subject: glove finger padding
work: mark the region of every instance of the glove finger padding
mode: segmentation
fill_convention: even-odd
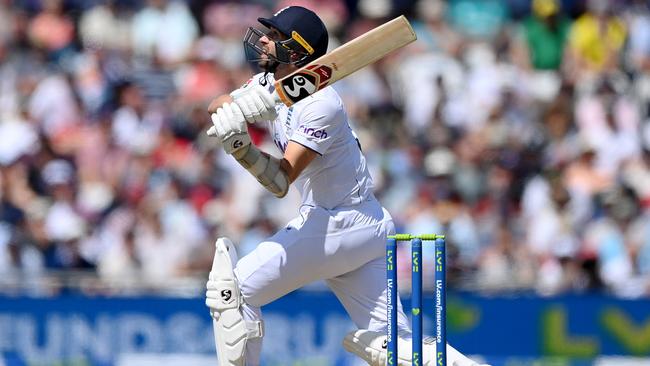
[[[259,113],[257,112],[257,108],[252,98],[248,96],[243,96],[233,102],[240,107],[240,108],[247,122],[252,123],[260,122],[261,120]]]
[[[266,117],[267,113],[266,108],[267,108],[259,95],[256,95],[253,91],[250,96],[250,101],[254,106],[255,110],[259,112],[255,117],[256,122],[262,122],[268,120]]]
[[[211,114],[211,118],[216,136],[222,139],[225,137],[225,130],[222,122],[219,115],[219,108],[216,112]]]
[[[240,108],[236,104],[232,103],[225,103],[220,110],[221,111],[221,115],[220,119],[225,123],[225,128],[233,133],[241,133],[247,130],[246,126],[246,122]]]
[[[256,86],[255,90],[267,108],[274,110],[275,110],[276,101],[272,94],[270,93],[264,88],[260,86]]]
[[[254,123],[258,121],[259,117],[259,113],[256,113],[257,109],[252,101],[248,96],[253,87],[251,86],[238,89],[230,93],[234,104],[238,105],[242,112],[244,117],[248,123]],[[256,119],[256,114],[258,115]]]
[[[243,89],[239,89],[232,93],[231,93],[234,103],[238,105],[243,113],[246,122],[253,123],[274,120],[277,116],[275,109],[275,103],[274,99],[268,91],[263,87],[259,85],[255,85]]]
[[[210,116],[212,120],[216,131],[216,135],[221,139],[224,149],[228,154],[232,154],[236,151],[250,145],[251,141],[247,131],[245,119],[240,109],[236,104],[230,103],[223,103],[225,104]]]
[[[234,121],[237,125],[237,127],[241,133],[247,131],[246,121],[242,111],[241,110],[238,105],[233,103],[229,103],[228,106],[233,118],[232,121]]]
[[[258,101],[262,103],[264,107],[262,114],[262,118],[265,120],[274,120],[277,116],[275,108],[275,100],[269,91],[263,87],[258,85],[254,87],[253,93],[259,98]]]
[[[221,111],[223,114],[223,119],[221,119],[227,123],[227,128],[233,133],[241,132],[241,128],[240,130],[239,125],[236,120],[235,122],[235,117],[232,109],[232,105],[228,103],[224,103],[224,104]]]

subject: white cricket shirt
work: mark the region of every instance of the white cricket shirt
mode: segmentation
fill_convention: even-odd
[[[373,183],[357,139],[349,124],[341,98],[332,87],[327,87],[289,107],[282,104],[275,107],[278,114],[277,120],[269,122],[269,132],[276,146],[284,153],[289,141],[294,141],[316,152],[320,155],[310,163],[293,184],[300,192],[303,204],[323,207],[329,209],[359,204],[372,195]],[[264,83],[264,73],[254,76],[249,83],[256,82],[268,88],[273,84],[272,74],[267,75]]]

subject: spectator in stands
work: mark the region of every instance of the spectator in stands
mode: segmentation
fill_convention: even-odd
[[[522,21],[518,45],[521,49],[521,53],[518,61],[523,69],[544,70],[558,70],[561,68],[565,51],[565,47],[571,25],[571,21],[562,11],[559,0],[533,0],[532,5],[532,14]]]
[[[158,141],[158,135],[163,125],[163,118],[162,111],[152,108],[145,98],[142,90],[138,85],[127,81],[119,86],[116,93],[119,99],[119,107],[115,112],[112,124],[112,131],[116,144],[126,150],[133,154],[149,154],[156,148]]]
[[[61,269],[84,269],[95,268],[93,264],[85,258],[81,250],[80,242],[87,234],[87,224],[85,220],[77,211],[75,200],[75,184],[74,167],[68,162],[62,159],[56,159],[47,163],[43,170],[43,178],[49,189],[53,200],[45,218],[44,229],[51,244],[44,249],[45,263],[48,268]]]
[[[627,27],[624,21],[616,14],[612,0],[588,0],[588,11],[579,17],[572,26],[570,37],[570,53],[571,59],[570,68],[567,77],[572,78],[579,82],[591,79],[602,73],[612,73],[617,72],[627,34]]]
[[[104,50],[125,51],[129,49],[131,40],[131,31],[128,20],[114,0],[108,0],[99,3],[82,13],[79,23],[79,35],[84,47],[96,50]]]
[[[625,82],[620,86],[620,80],[602,77],[596,85],[596,90],[589,94],[578,97],[575,107],[575,116],[580,138],[595,150],[597,169],[606,174],[614,176],[625,162],[638,156],[641,149],[641,139],[639,135],[640,125],[638,105],[625,94]]]
[[[139,10],[132,19],[131,29],[132,49],[139,55],[149,58],[157,57],[164,64],[175,64],[186,61],[191,52],[193,43],[198,35],[198,27],[185,2],[176,0],[147,0],[146,6]]]
[[[49,59],[53,61],[58,61],[67,55],[66,54],[72,53],[72,45],[75,35],[75,25],[72,19],[64,13],[63,0],[45,0],[41,2],[42,6],[41,12],[34,17],[30,23],[29,28],[29,36],[34,45],[45,51]]]
[[[564,64],[564,60],[571,21],[563,12],[559,0],[532,0],[532,14],[523,20],[520,29],[515,37],[513,52],[514,61],[524,72],[531,84],[529,87],[531,94],[540,99],[546,101],[550,100],[558,93],[561,83],[561,77],[559,73]]]

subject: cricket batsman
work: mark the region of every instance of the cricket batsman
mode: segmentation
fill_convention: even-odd
[[[213,318],[215,339],[220,366],[259,365],[264,329],[261,307],[311,282],[324,280],[340,301],[359,330],[345,336],[344,347],[373,365],[386,365],[387,293],[385,282],[384,246],[387,235],[395,233],[392,218],[373,195],[373,182],[358,141],[350,126],[341,98],[333,88],[327,87],[289,107],[278,105],[272,95],[274,80],[282,78],[326,53],[328,45],[328,33],[322,21],[314,12],[302,7],[289,6],[269,18],[258,18],[267,31],[249,28],[244,38],[247,59],[258,64],[265,71],[254,76],[242,87],[229,95],[216,98],[209,108],[213,125],[207,134],[220,140],[226,153],[230,155],[269,191],[280,198],[286,195],[290,184],[295,184],[303,200],[297,217],[247,255],[238,260],[233,243],[225,236],[217,240],[214,262],[207,284],[206,303]],[[282,159],[273,157],[252,144],[246,123],[265,123],[276,145],[282,152]],[[398,326],[400,355],[410,354],[410,325],[398,299]],[[467,366],[476,364],[448,345],[448,365]],[[425,347],[426,364],[434,365],[435,344],[427,343]],[[400,359],[400,365],[410,364],[410,359]]]

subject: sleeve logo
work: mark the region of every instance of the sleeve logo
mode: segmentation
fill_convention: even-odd
[[[329,136],[328,135],[324,128],[320,129],[310,128],[304,126],[300,126],[297,131],[307,136],[310,136],[319,139],[325,139]]]

